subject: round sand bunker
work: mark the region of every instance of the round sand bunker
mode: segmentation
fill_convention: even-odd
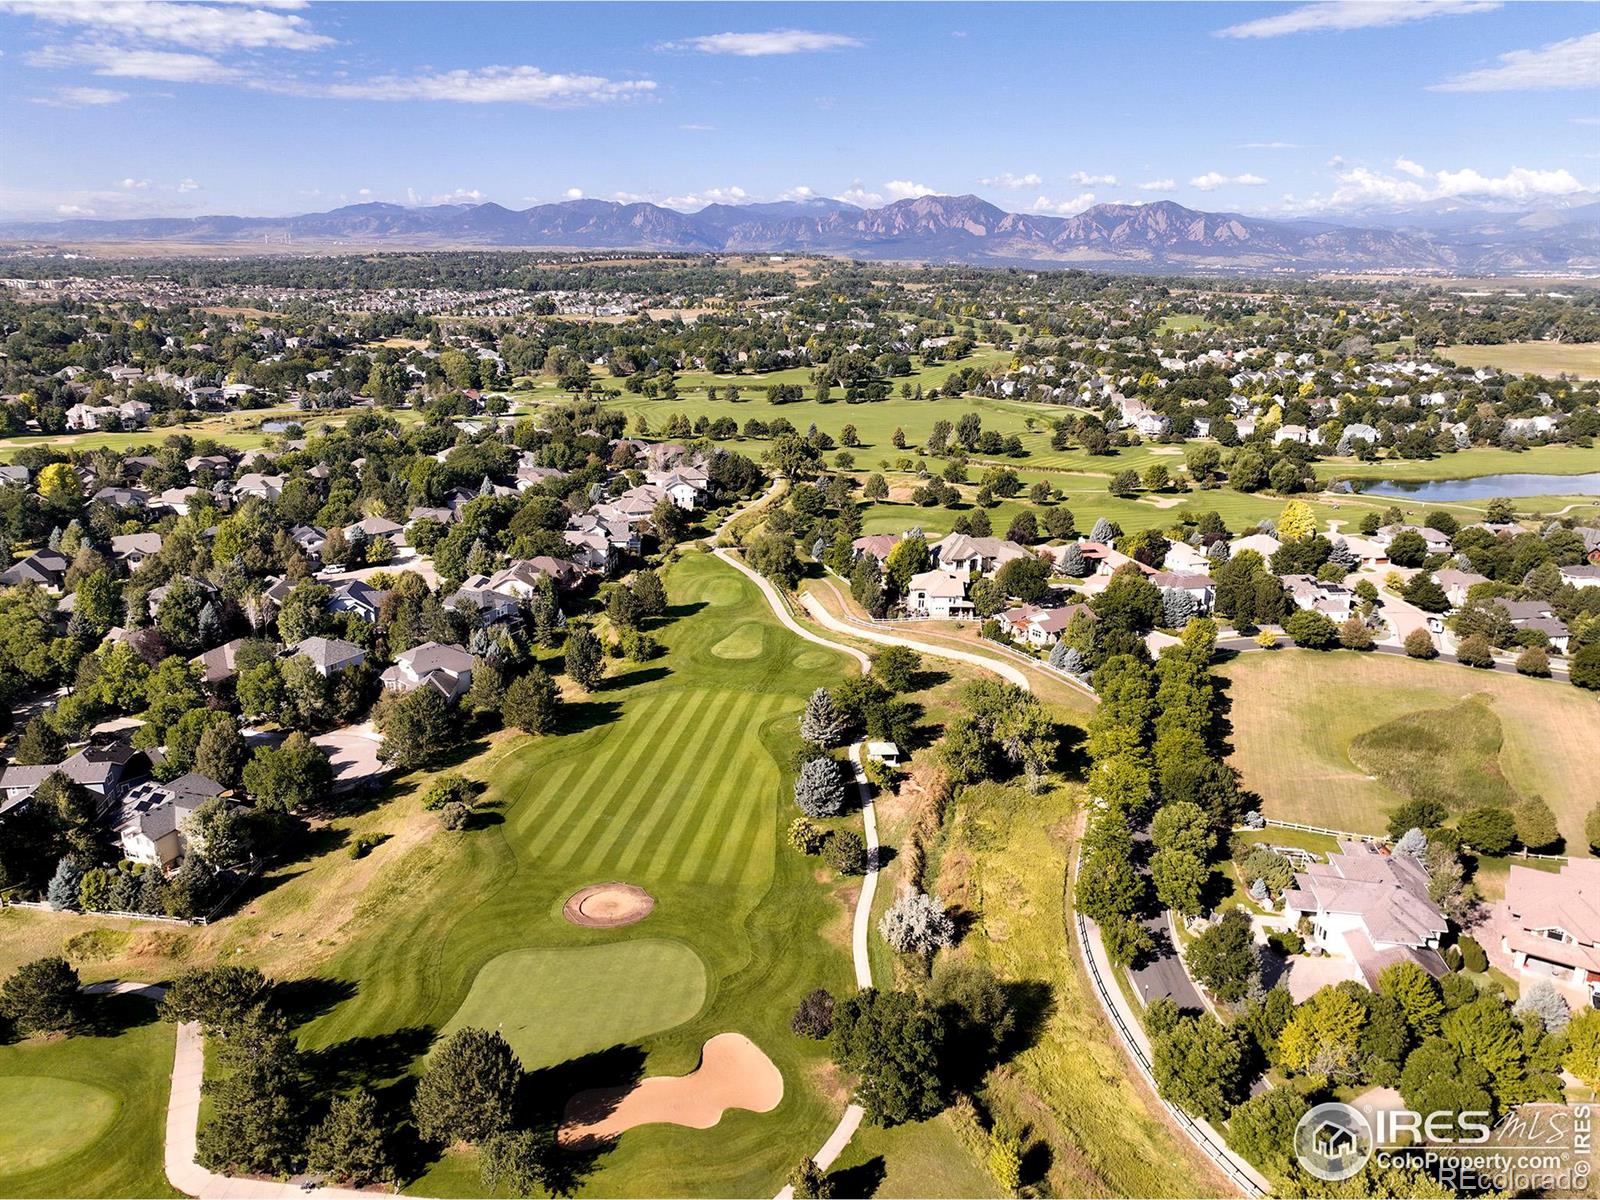
[[[583,927],[608,928],[630,925],[642,920],[653,910],[656,901],[645,890],[634,885],[619,883],[606,883],[583,888],[568,898],[563,909],[563,915],[570,922]]]

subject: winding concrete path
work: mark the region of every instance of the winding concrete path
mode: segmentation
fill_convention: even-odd
[[[175,1189],[202,1200],[295,1200],[310,1196],[339,1200],[371,1200],[381,1192],[316,1186],[306,1187],[303,1183],[221,1175],[207,1170],[197,1162],[197,1140],[204,1072],[203,1036],[197,1022],[178,1024],[165,1133],[164,1168],[168,1180]],[[159,1002],[167,990],[159,985],[112,981],[85,985],[83,992],[96,995],[134,995]]]
[[[850,749],[850,760],[861,806],[868,867],[853,917],[852,936],[852,954],[857,986],[863,989],[873,986],[868,945],[872,907],[878,882],[879,844],[870,786],[863,765],[864,745],[858,742]],[[807,629],[795,620],[782,596],[772,584],[725,549],[718,548],[714,554],[755,582],[782,626],[802,639],[847,654],[855,659],[864,674],[871,669],[871,659],[862,650],[830,640]],[[825,1171],[846,1148],[864,1119],[864,1108],[854,1103],[847,1106],[838,1123],[812,1158]],[[777,1194],[777,1200],[793,1200],[793,1188],[787,1185]]]

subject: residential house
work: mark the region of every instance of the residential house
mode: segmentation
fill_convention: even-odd
[[[1600,860],[1589,858],[1569,858],[1556,873],[1513,864],[1507,880],[1502,948],[1511,955],[1514,966],[1526,976],[1545,977],[1582,988],[1594,1003],[1600,1003]]]
[[[156,867],[166,873],[175,870],[191,850],[202,850],[203,846],[193,845],[188,830],[189,819],[202,804],[225,794],[226,789],[213,780],[194,771],[168,783],[147,781],[131,789],[123,799],[116,829],[124,856],[134,862]]]
[[[1074,617],[1082,613],[1094,618],[1093,612],[1087,604],[1076,603],[1057,607],[1045,607],[1026,604],[1000,612],[996,618],[1002,629],[1011,639],[1037,647],[1053,646],[1060,638]]]
[[[1204,546],[1197,547],[1185,542],[1172,542],[1162,564],[1164,570],[1199,574],[1208,573],[1212,564]]]
[[[1417,534],[1423,538],[1429,554],[1448,553],[1451,548],[1450,536],[1429,527],[1401,524],[1381,526],[1375,538],[1386,546],[1391,545],[1395,537],[1402,533],[1408,532]]]
[[[65,574],[70,564],[64,555],[52,550],[40,550],[14,563],[0,574],[0,586],[14,586],[26,583],[33,583],[48,591],[55,592],[62,588]]]
[[[1336,621],[1341,621],[1349,617],[1356,601],[1353,590],[1341,584],[1324,582],[1306,574],[1289,574],[1281,577],[1281,581],[1293,601],[1299,608],[1317,611]]]
[[[381,674],[384,689],[406,694],[422,686],[432,686],[448,701],[455,701],[470,689],[474,662],[473,656],[460,646],[429,641],[396,655],[396,663]]]
[[[935,569],[912,576],[907,589],[906,606],[909,613],[919,616],[943,618],[972,617],[975,611],[972,604],[966,597],[967,576],[942,569]]]
[[[1437,947],[1449,928],[1448,918],[1429,897],[1429,875],[1413,856],[1387,852],[1371,842],[1344,840],[1325,863],[1313,863],[1294,876],[1294,885],[1283,897],[1291,922],[1305,916],[1311,923],[1309,945],[1354,962],[1368,986],[1372,987],[1381,971],[1392,963],[1411,960],[1438,978],[1446,969]]]
[[[1254,551],[1264,560],[1270,560],[1282,544],[1276,537],[1262,532],[1234,539],[1229,545],[1229,557],[1233,558],[1246,551]]]
[[[352,612],[370,623],[376,620],[383,600],[387,593],[375,589],[360,579],[348,579],[331,584],[331,592],[326,608],[328,612]]]
[[[1007,562],[1029,556],[1031,551],[1018,543],[995,537],[974,537],[953,532],[931,546],[932,554],[940,569],[966,576],[991,576]]]
[[[314,636],[303,640],[291,648],[290,655],[303,656],[309,659],[318,674],[327,677],[338,671],[362,665],[365,661],[365,652],[358,646],[340,639]]]
[[[1585,565],[1566,565],[1559,568],[1562,582],[1577,588],[1600,587],[1600,565]]]
[[[1202,614],[1211,612],[1215,597],[1215,584],[1208,574],[1168,570],[1149,575],[1150,582],[1164,591],[1171,590],[1184,592],[1193,598]]]
[[[275,501],[280,497],[285,483],[285,477],[254,472],[250,472],[241,476],[231,487],[231,494],[235,500],[250,496]]]
[[[250,639],[241,637],[233,639],[192,658],[190,662],[200,667],[202,682],[213,687],[232,679],[237,675],[237,653]]]
[[[1450,568],[1446,568],[1434,572],[1434,578],[1444,592],[1451,605],[1458,608],[1467,603],[1468,593],[1472,587],[1482,583],[1490,582],[1488,578],[1473,572]]]
[[[112,557],[130,571],[137,570],[146,559],[159,554],[163,543],[162,534],[152,531],[139,533],[113,536],[111,540]]]

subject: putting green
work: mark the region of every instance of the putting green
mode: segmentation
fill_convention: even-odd
[[[837,662],[837,656],[834,652],[820,648],[802,651],[793,658],[792,665],[796,668],[807,671],[828,669],[834,667]]]
[[[732,632],[711,647],[711,652],[719,658],[734,660],[754,659],[763,653],[765,645],[764,631],[761,625],[752,622],[737,626]]]
[[[506,952],[488,961],[478,973],[464,1002],[441,1032],[444,1037],[460,1028],[475,1027],[500,1031],[527,1069],[546,1067],[672,1028],[694,1017],[704,1003],[707,990],[706,970],[697,953],[682,943],[657,939],[643,939],[574,948],[532,948]]]
[[[18,1175],[52,1165],[95,1144],[115,1118],[118,1105],[116,1097],[104,1089],[75,1081],[32,1075],[0,1076],[0,1161],[7,1175]]]

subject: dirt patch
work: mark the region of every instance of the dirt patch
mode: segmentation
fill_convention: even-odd
[[[736,1108],[765,1114],[778,1106],[784,1091],[782,1075],[767,1055],[746,1036],[736,1033],[721,1033],[704,1043],[700,1067],[686,1076],[652,1076],[631,1087],[597,1089],[577,1094],[569,1101],[558,1138],[564,1143],[609,1140],[636,1126],[654,1123],[669,1123],[702,1130],[716,1125],[726,1110]]]
[[[568,898],[563,908],[563,915],[567,921],[576,925],[593,928],[613,928],[632,924],[642,920],[653,910],[656,901],[645,890],[634,885],[619,883],[607,883],[583,888]]]

